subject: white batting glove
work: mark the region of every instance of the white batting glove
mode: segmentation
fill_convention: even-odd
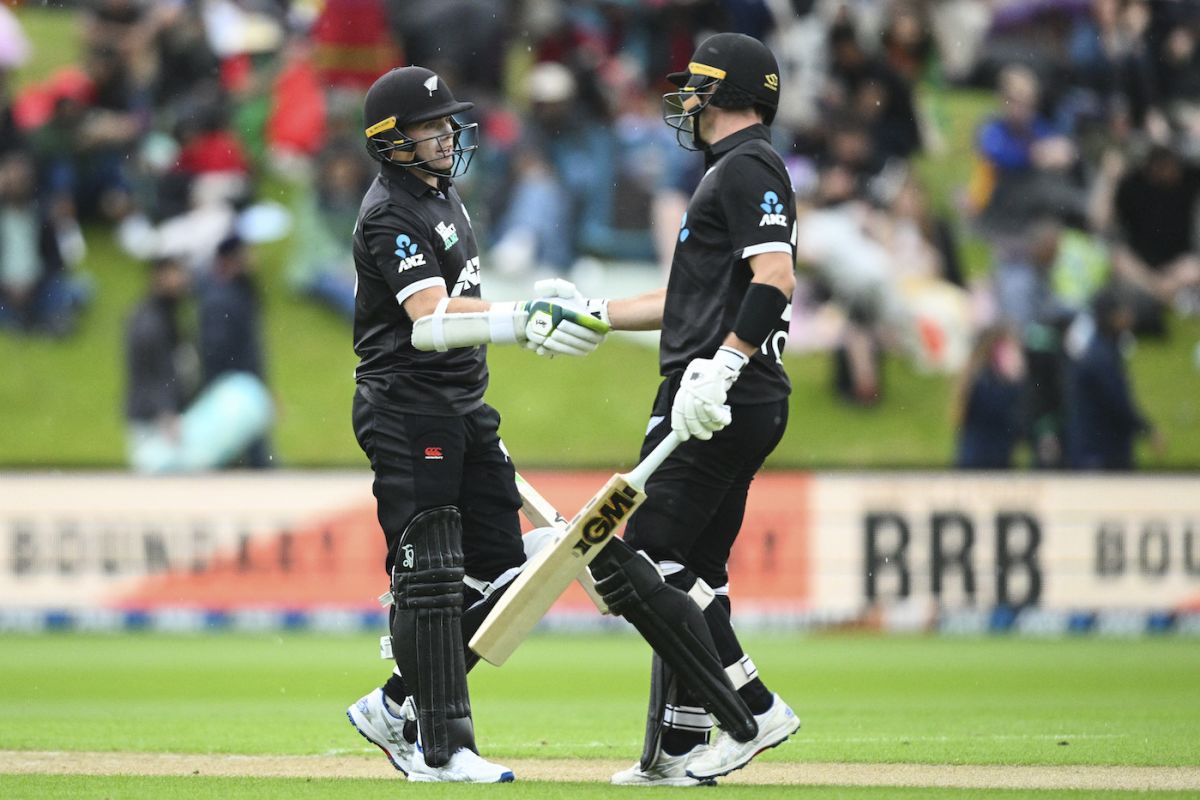
[[[562,278],[554,278],[535,281],[533,291],[535,296],[545,298],[559,298],[585,302],[586,298],[579,291],[573,282]]]
[[[526,346],[541,355],[552,357],[556,355],[584,356],[592,352],[604,339],[610,329],[609,324],[589,314],[586,309],[573,301],[550,298],[540,298],[525,303],[523,308],[529,314],[524,330]]]
[[[522,542],[525,556],[527,561],[531,560],[536,554],[546,547],[552,546],[562,535],[562,531],[552,527],[538,527],[523,535]]]
[[[723,345],[711,358],[697,358],[692,360],[685,370],[682,382],[673,400],[671,415],[672,429],[683,442],[692,437],[702,440],[711,439],[714,432],[725,428],[731,422],[731,411],[726,402],[727,393],[740,374],[741,370],[749,360],[747,356],[732,348]]]
[[[535,296],[542,298],[560,298],[573,301],[577,306],[581,306],[592,316],[607,324],[611,324],[608,312],[608,299],[590,299],[585,297],[571,281],[561,278],[536,280],[533,287]]]

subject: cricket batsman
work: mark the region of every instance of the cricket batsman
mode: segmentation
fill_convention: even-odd
[[[486,343],[519,344],[545,355],[586,355],[601,342],[608,328],[571,300],[553,298],[517,303],[489,303],[481,298],[480,256],[469,216],[452,182],[466,170],[474,150],[475,125],[459,121],[473,104],[457,100],[439,75],[420,66],[393,69],[374,82],[364,101],[364,129],[369,152],[380,162],[380,172],[363,199],[352,240],[357,277],[353,334],[358,361],[353,408],[353,431],[372,468],[378,519],[386,538],[391,600],[390,624],[395,669],[386,683],[348,708],[349,721],[412,781],[489,783],[513,781],[513,771],[482,757],[476,748],[466,674],[473,660],[464,644],[524,564],[515,473],[499,437],[500,416],[483,399],[488,382]]]
[[[685,593],[700,610],[723,670],[754,719],[748,730],[725,729],[709,742],[710,716],[688,685],[690,677],[664,661],[662,647],[655,648],[644,750],[638,764],[611,777],[615,785],[697,785],[744,766],[759,752],[784,742],[801,724],[787,703],[767,688],[731,627],[727,562],[742,522],[750,482],[785,432],[790,386],[781,358],[787,335],[794,282],[795,199],[783,161],[770,144],[770,126],[778,106],[779,72],[774,54],[762,43],[743,34],[721,33],[702,41],[685,70],[668,77],[679,89],[664,96],[664,120],[677,131],[679,145],[703,153],[707,169],[683,216],[666,288],[628,299],[599,302],[614,330],[661,329],[660,370],[663,380],[654,401],[641,453],[644,458],[671,432],[685,440],[647,480],[645,501],[629,520],[624,539],[612,539],[590,565],[598,589],[610,606],[642,631],[653,612],[654,598]],[[639,550],[649,558],[630,557]]]

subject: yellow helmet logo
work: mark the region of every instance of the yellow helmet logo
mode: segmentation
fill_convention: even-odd
[[[778,91],[779,83],[778,75],[775,73],[770,73],[765,76],[764,86],[774,91]]]
[[[369,127],[365,131],[365,135],[369,138],[396,127],[397,117],[393,115]]]
[[[700,75],[721,80],[725,79],[727,73],[725,70],[698,62],[690,62],[688,66],[688,71],[693,75]]]

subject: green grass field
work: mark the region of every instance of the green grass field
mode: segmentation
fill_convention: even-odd
[[[1050,640],[775,635],[750,637],[747,645],[766,680],[795,706],[805,725],[790,742],[759,757],[762,762],[793,763],[1166,767],[1200,767],[1200,645],[1184,638],[1127,641],[1097,638]],[[374,638],[303,635],[107,635],[0,636],[0,750],[317,756],[375,760],[381,768],[379,780],[275,778],[0,775],[0,797],[41,797],[380,797],[399,788],[383,757],[357,735],[344,718],[344,708],[387,674],[387,665],[374,659]],[[480,747],[496,759],[560,759],[564,766],[595,759],[632,761],[640,750],[648,651],[638,639],[624,635],[590,636],[535,636],[500,670],[482,664],[471,676]],[[1096,792],[898,789],[743,786],[723,788],[739,797],[1096,797]],[[520,797],[592,797],[628,794],[596,784],[518,783]],[[403,789],[438,798],[466,790],[415,786]],[[1162,792],[1161,797],[1200,797],[1200,792]]]

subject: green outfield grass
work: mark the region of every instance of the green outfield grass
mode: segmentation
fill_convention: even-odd
[[[1185,638],[1131,640],[803,636],[751,636],[747,643],[765,679],[794,705],[805,724],[794,740],[761,756],[762,761],[1014,765],[1200,766],[1200,645]],[[31,750],[357,756],[382,759],[345,721],[345,707],[387,675],[388,666],[374,659],[374,638],[303,635],[70,635],[0,636],[0,750]],[[538,636],[529,641],[502,670],[482,664],[471,676],[480,749],[496,758],[633,759],[640,750],[649,650],[635,637],[613,634],[600,636]],[[287,779],[0,776],[0,797],[317,797],[333,791],[333,783]],[[1013,797],[1045,798],[1102,796],[1096,793],[859,790],[729,786],[737,797]],[[606,796],[604,786],[526,784],[521,797]],[[336,781],[337,793],[356,798],[383,796],[395,781]],[[424,796],[444,797],[445,786]]]

